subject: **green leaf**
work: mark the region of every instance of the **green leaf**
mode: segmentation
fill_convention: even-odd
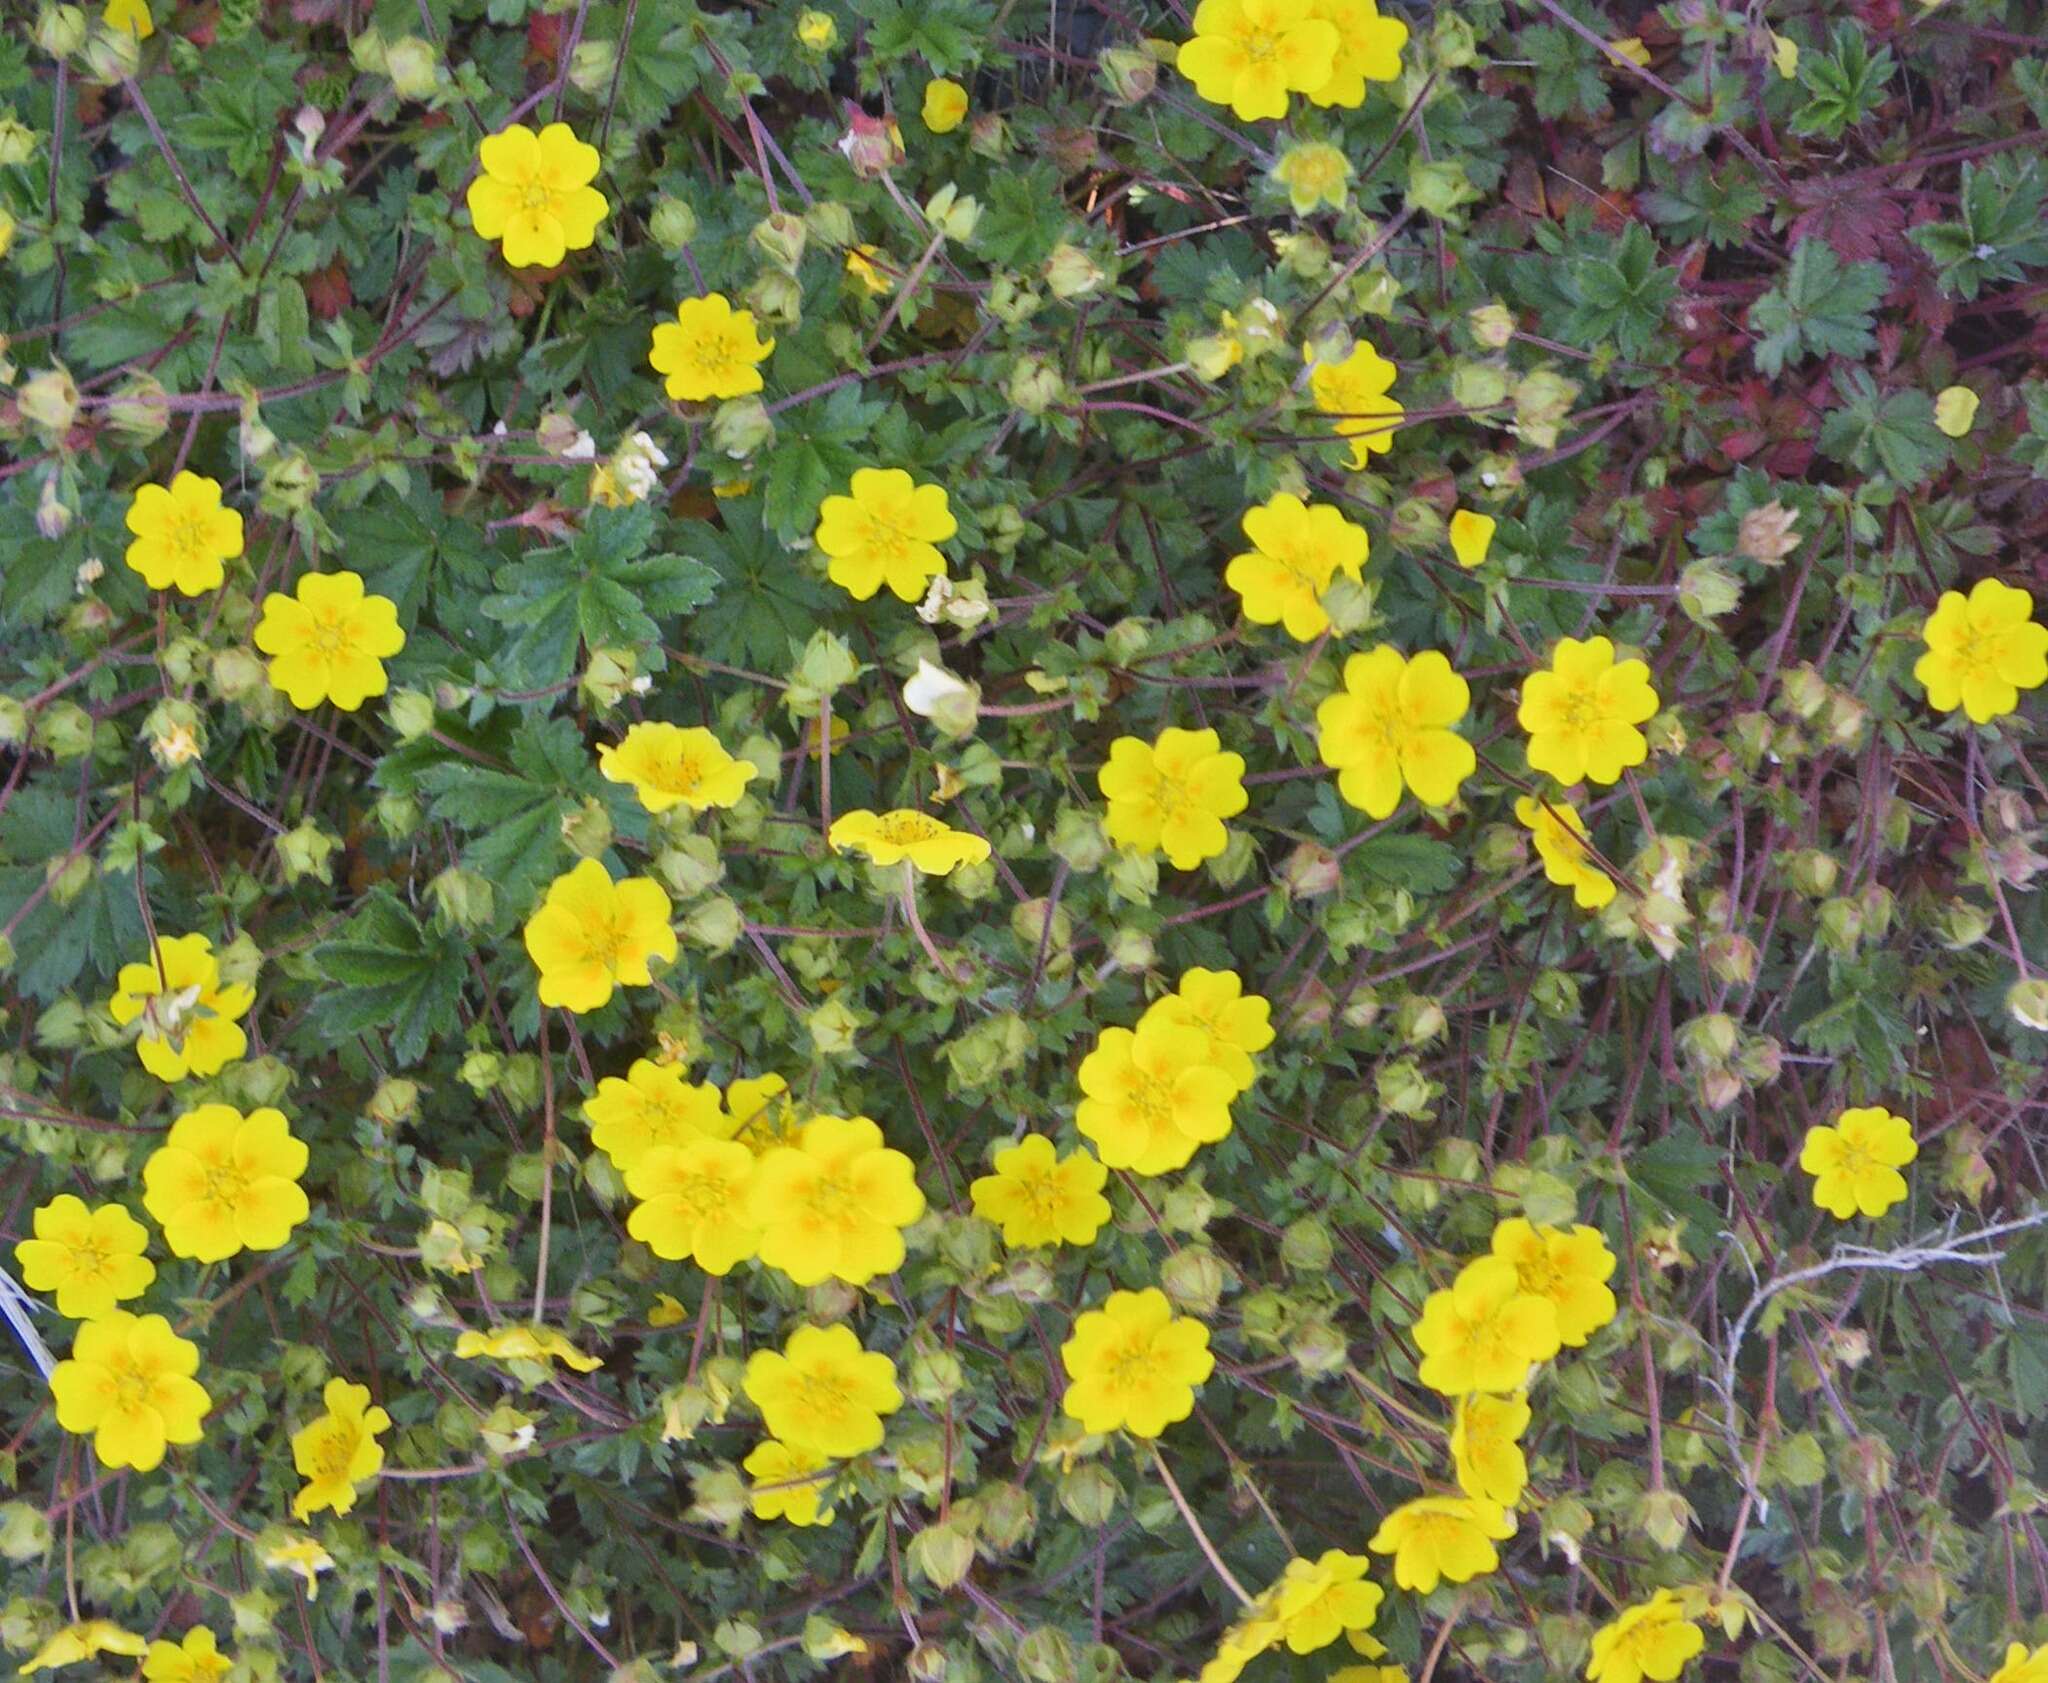
[[[1646,352],[1663,327],[1665,311],[1678,290],[1676,271],[1658,264],[1656,245],[1645,225],[1632,221],[1606,257],[1586,256],[1571,263],[1565,289],[1572,306],[1562,329],[1566,338],[1593,349],[1610,342],[1632,359]]]
[[[1462,872],[1462,857],[1455,848],[1427,836],[1411,833],[1378,835],[1354,848],[1349,858],[1368,878],[1421,895],[1440,893],[1458,879]]]
[[[1675,1216],[1682,1217],[1697,1233],[1712,1234],[1723,1222],[1722,1212],[1700,1194],[1699,1189],[1720,1181],[1724,1153],[1689,1127],[1677,1126],[1670,1133],[1627,1155],[1627,1173],[1630,1184]]]
[[[1758,298],[1749,310],[1749,327],[1761,335],[1753,349],[1758,370],[1773,377],[1804,356],[1861,356],[1874,346],[1873,312],[1888,287],[1888,272],[1880,263],[1860,262],[1843,265],[1823,239],[1808,238],[1796,246],[1780,284]]]
[[[458,1004],[469,976],[461,943],[453,936],[433,933],[416,921],[389,893],[378,889],[365,898],[338,938],[317,948],[312,957],[323,974],[338,987],[321,995],[314,1011],[331,1040],[374,1031],[389,1034],[393,1057],[402,1065],[419,1058],[431,1038],[459,1032]]]
[[[1882,395],[1874,379],[1861,367],[1849,367],[1840,372],[1836,381],[1844,402],[1824,420],[1818,441],[1821,452],[1864,472],[1881,472],[1899,485],[1910,488],[1923,483],[1949,459],[1950,442],[1935,424],[1932,397],[1915,388]]]
[[[508,748],[510,770],[500,770],[454,755],[417,772],[416,787],[431,798],[430,814],[472,834],[462,861],[491,880],[507,906],[521,906],[553,875],[562,850],[561,821],[585,795],[601,793],[601,781],[579,732],[570,720],[528,718],[513,735]]]
[[[1801,56],[1800,81],[1811,97],[1793,118],[1794,132],[1837,140],[1849,128],[1866,121],[1884,101],[1886,88],[1897,67],[1888,49],[1881,48],[1873,55],[1861,26],[1846,18],[1834,26],[1829,53],[1809,52]]]
[[[1990,167],[1962,166],[1961,221],[1932,223],[1908,231],[1908,236],[1936,263],[1941,288],[1973,300],[1987,282],[2020,280],[2027,269],[2048,265],[2048,213],[2043,210],[2048,184],[2036,159],[1998,158]]]

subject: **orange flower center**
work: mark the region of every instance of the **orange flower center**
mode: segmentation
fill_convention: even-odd
[[[933,839],[945,828],[935,821],[915,812],[885,814],[878,822],[878,833],[882,839],[895,846],[906,846]]]

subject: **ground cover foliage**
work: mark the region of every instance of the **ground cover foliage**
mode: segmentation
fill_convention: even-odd
[[[1377,13],[1368,0],[1035,1],[23,0],[0,30],[0,1293],[0,1640],[16,1665],[190,1679],[916,1678],[1821,1680],[2048,1679],[2043,1188],[2048,460],[2048,52],[2030,0],[1469,3]]]

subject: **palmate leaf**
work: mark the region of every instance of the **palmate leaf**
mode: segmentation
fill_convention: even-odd
[[[460,938],[438,933],[420,924],[391,894],[380,890],[369,895],[337,939],[319,946],[313,956],[322,973],[339,986],[321,995],[314,1014],[324,1031],[335,1041],[368,1031],[389,1034],[393,1058],[402,1066],[420,1057],[431,1039],[460,1031],[458,1004],[469,974]]]
[[[1796,246],[1780,284],[1761,295],[1749,309],[1749,326],[1761,335],[1753,350],[1759,371],[1772,377],[1804,356],[1860,356],[1874,346],[1873,312],[1889,286],[1885,266],[1872,262],[1842,263],[1824,241],[1810,237]]]
[[[645,555],[654,531],[655,512],[644,503],[622,509],[594,508],[579,531],[566,542],[500,568],[494,577],[500,591],[483,602],[483,613],[511,629],[504,667],[538,688],[560,683],[575,670],[579,646],[632,649],[644,671],[662,667],[660,620],[709,602],[716,587],[716,573],[701,563],[677,554]]]
[[[565,718],[528,720],[514,735],[508,748],[509,770],[501,770],[453,756],[418,772],[416,786],[430,797],[430,815],[471,833],[462,861],[491,881],[503,905],[517,909],[554,875],[561,848],[561,820],[583,796],[600,792],[600,778],[574,724]]]

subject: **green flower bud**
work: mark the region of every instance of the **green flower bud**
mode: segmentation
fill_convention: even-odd
[[[1187,1246],[1176,1251],[1166,1258],[1159,1271],[1161,1288],[1176,1307],[1205,1318],[1216,1310],[1225,1292],[1233,1288],[1236,1282],[1235,1271],[1213,1251],[1204,1246]]]
[[[1050,1626],[1041,1626],[1026,1632],[1019,1640],[1014,1654],[1018,1675],[1032,1683],[1080,1683],[1081,1675],[1078,1657],[1073,1643],[1063,1630]]]
[[[90,33],[84,55],[84,71],[89,80],[101,85],[110,86],[133,78],[140,68],[141,44],[138,38],[126,28],[102,29]]]
[[[563,817],[560,823],[560,833],[565,844],[580,858],[597,859],[611,846],[614,832],[609,810],[601,800],[594,796],[587,796],[578,807]]]
[[[1060,242],[1053,250],[1043,266],[1043,277],[1056,298],[1071,301],[1090,296],[1100,289],[1108,277],[1105,271],[1086,250],[1067,242]]]
[[[775,437],[775,427],[762,400],[755,395],[724,402],[714,413],[710,430],[713,446],[731,459],[743,459],[772,444]]]
[[[1445,1032],[1448,1021],[1439,1002],[1428,996],[1412,994],[1403,997],[1396,1007],[1396,1028],[1405,1043],[1412,1046],[1425,1045]]]
[[[267,512],[282,516],[290,516],[310,512],[319,489],[319,475],[307,457],[294,448],[279,456],[266,466],[259,498],[260,506]]]
[[[1110,47],[1097,56],[1099,74],[1113,101],[1120,105],[1130,105],[1142,102],[1156,90],[1159,66],[1150,54],[1140,49],[1128,47]]]
[[[394,791],[386,791],[379,796],[372,810],[372,815],[380,830],[389,840],[401,840],[410,835],[419,827],[421,816],[417,802],[413,797]]]
[[[384,49],[382,70],[401,99],[424,100],[434,92],[438,81],[437,54],[432,43],[421,36],[408,34],[389,43]]]
[[[112,394],[106,413],[110,428],[127,442],[142,446],[151,443],[167,430],[170,418],[166,387],[152,376],[138,375],[125,380]]]
[[[666,251],[676,252],[689,245],[699,231],[699,218],[689,203],[676,197],[664,195],[656,202],[649,220],[649,230],[657,245]]]
[[[1007,383],[1007,391],[1011,404],[1024,414],[1035,417],[1068,400],[1069,392],[1065,378],[1053,363],[1038,355],[1028,355],[1018,359],[1012,366]]]
[[[787,273],[794,274],[802,259],[807,241],[807,230],[802,217],[788,212],[776,212],[758,222],[750,232],[750,241],[765,258]]]
[[[1340,1330],[1328,1317],[1317,1315],[1303,1322],[1288,1339],[1286,1348],[1289,1356],[1304,1375],[1311,1380],[1341,1372],[1351,1363],[1348,1342]]]
[[[617,44],[607,40],[586,40],[578,43],[571,57],[567,79],[580,91],[594,97],[603,91],[611,81],[618,62]]]
[[[2024,1027],[2039,1031],[2048,1031],[2048,978],[2034,977],[2017,982],[2007,991],[2005,1004],[2012,1017]]]
[[[1814,899],[1821,899],[1832,893],[1840,871],[1839,861],[1820,849],[1801,849],[1779,857],[1787,879],[1795,891]]]
[[[1406,207],[1441,220],[1455,223],[1462,220],[1462,208],[1481,197],[1468,178],[1463,163],[1455,159],[1431,161],[1417,155],[1410,165],[1406,197]]]
[[[1058,1499],[1063,1510],[1079,1524],[1096,1528],[1106,1525],[1115,1512],[1122,1495],[1122,1490],[1113,1472],[1107,1467],[1091,1462],[1076,1466],[1063,1476],[1058,1486]]]
[[[737,942],[743,932],[744,920],[736,903],[724,896],[713,896],[689,911],[678,927],[680,934],[686,939],[715,953],[727,951]]]
[[[1716,1013],[1691,1019],[1680,1026],[1676,1036],[1680,1050],[1696,1062],[1724,1061],[1734,1055],[1738,1043],[1739,1028],[1734,1018],[1724,1013]]]
[[[291,831],[274,838],[287,883],[296,883],[310,876],[324,883],[332,881],[332,857],[341,845],[340,838],[323,831],[309,818]]]
[[[416,1083],[401,1077],[388,1077],[380,1083],[366,1106],[365,1114],[387,1130],[394,1129],[411,1120],[417,1112],[420,1090]]]
[[[18,1565],[44,1557],[51,1548],[53,1537],[52,1527],[42,1510],[27,1502],[11,1501],[0,1506],[0,1557]]]
[[[35,718],[32,734],[34,744],[60,761],[76,760],[91,751],[95,727],[90,715],[75,703],[61,700],[44,708]]]
[[[489,927],[494,919],[494,888],[490,879],[478,872],[463,867],[448,867],[429,882],[429,893],[440,919],[449,928],[479,932]]]
[[[19,386],[15,393],[15,404],[24,419],[39,430],[50,444],[57,444],[70,431],[78,412],[79,392],[67,369],[56,363]]]
[[[1717,561],[1710,558],[1692,562],[1682,569],[1678,586],[1678,602],[1683,612],[1697,624],[1708,626],[1737,607],[1741,599],[1741,580]]]
[[[38,47],[50,56],[61,59],[70,57],[84,45],[89,31],[89,21],[83,9],[75,4],[44,5],[38,16],[35,28],[35,40]]]
[[[14,747],[26,740],[29,733],[29,720],[26,707],[18,698],[0,695],[0,746]]]
[[[459,1078],[479,1097],[483,1097],[495,1088],[503,1069],[503,1059],[501,1054],[478,1048],[466,1054],[458,1070]]]
[[[1294,1221],[1282,1232],[1281,1259],[1292,1272],[1320,1276],[1329,1268],[1334,1254],[1334,1245],[1327,1225],[1319,1217],[1305,1216]]]

